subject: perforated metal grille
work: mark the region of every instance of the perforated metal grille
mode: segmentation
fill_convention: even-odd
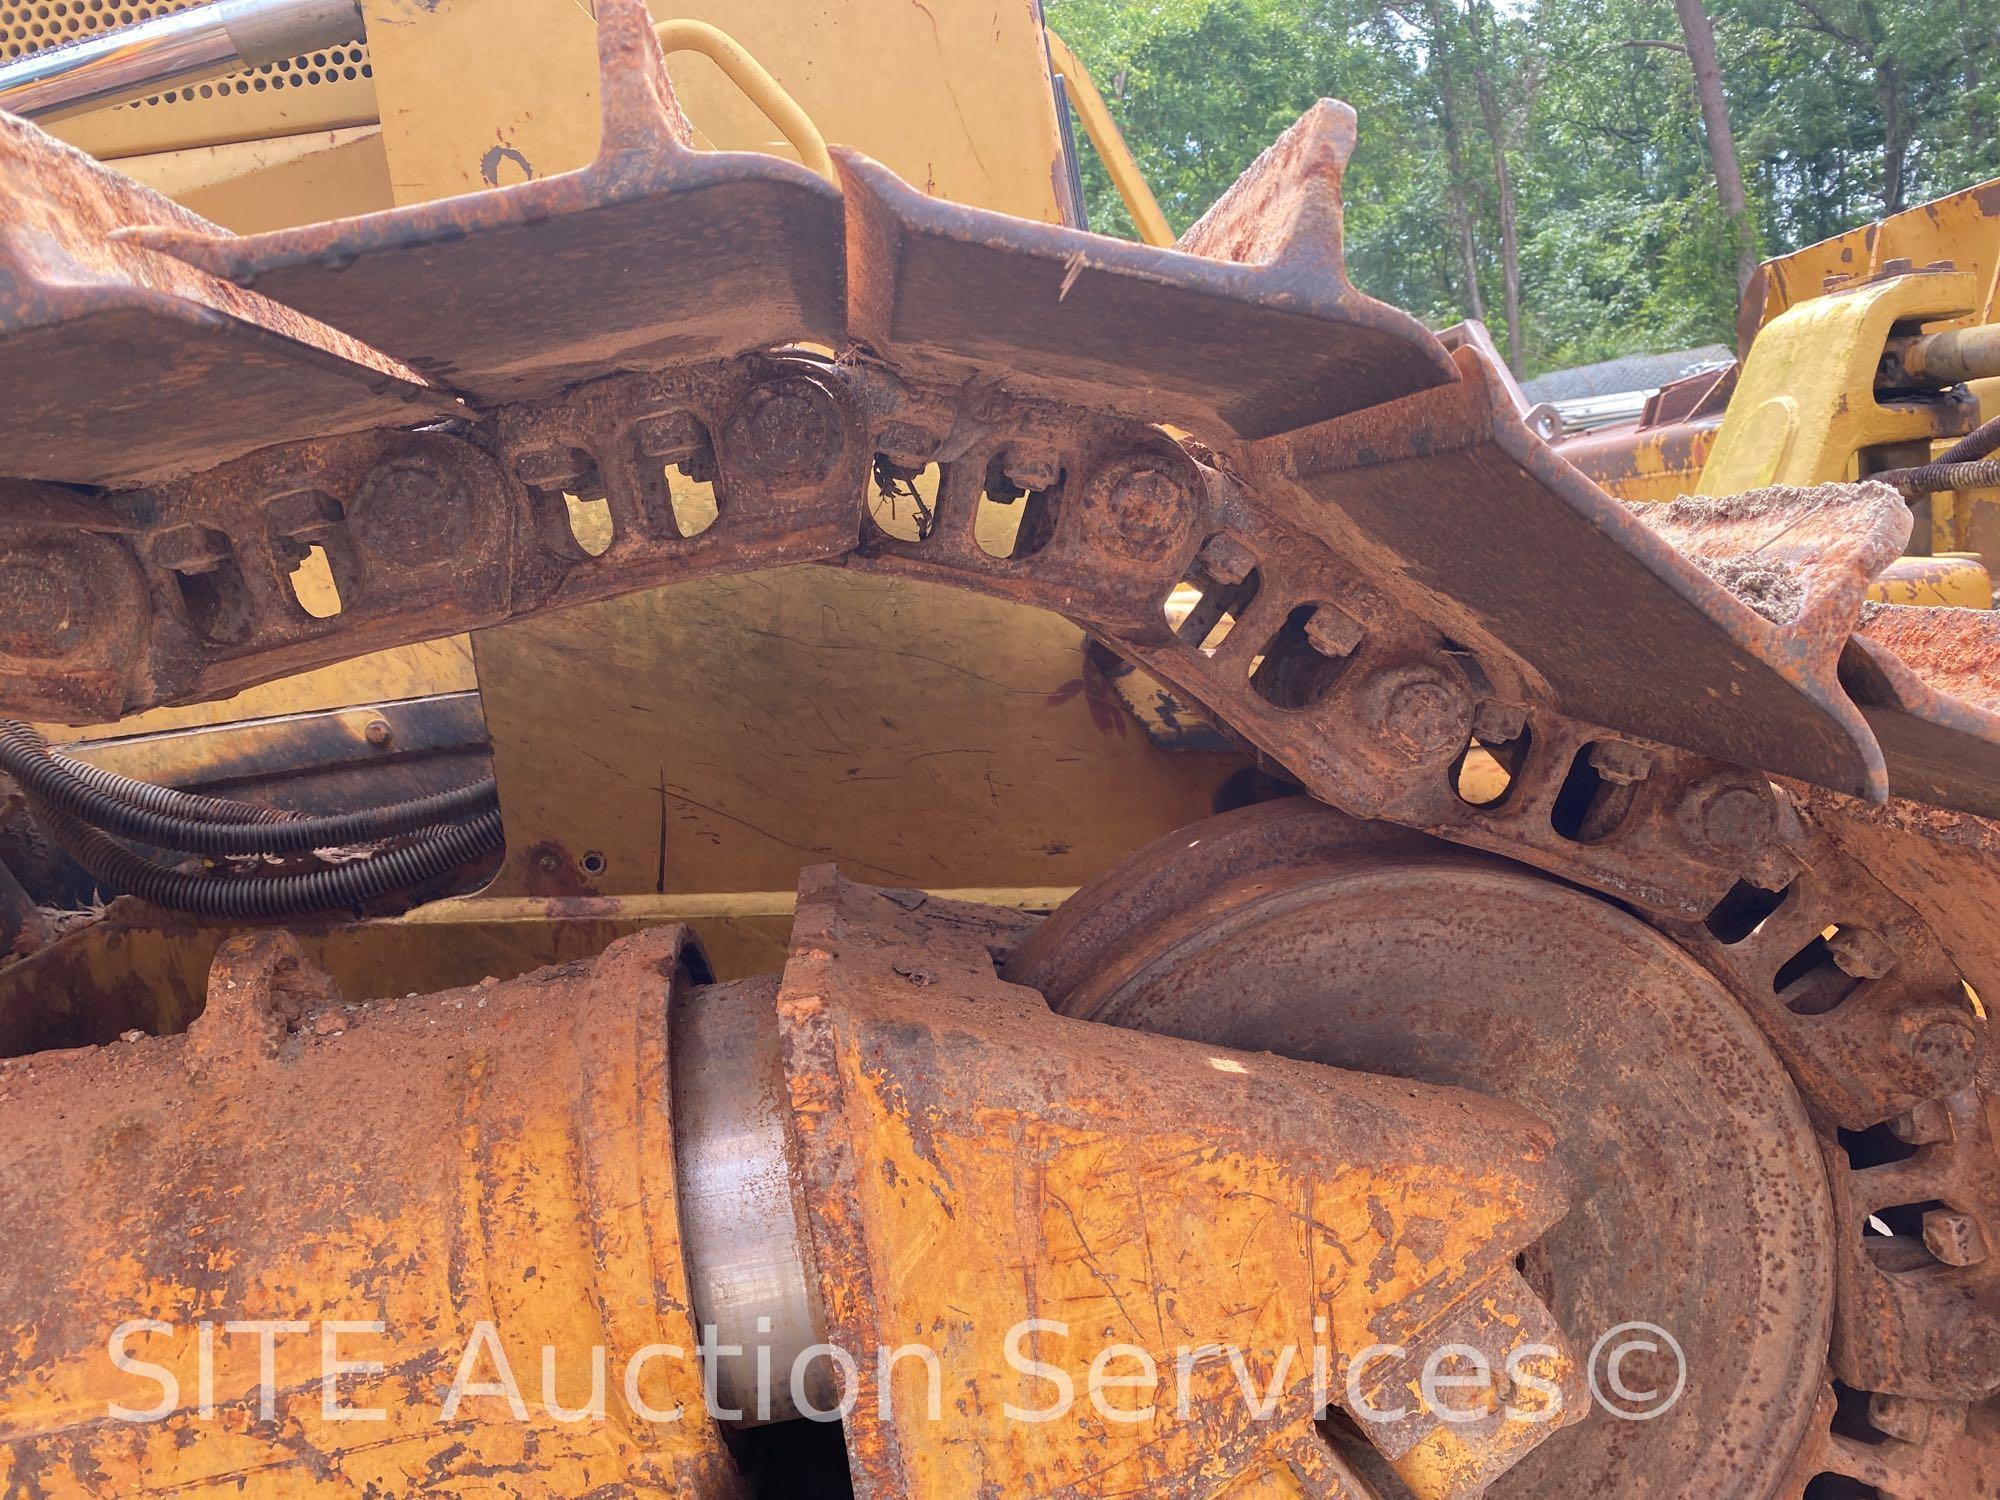
[[[195,0],[0,0],[0,59],[11,59],[96,33],[187,8]],[[219,77],[142,99],[120,109],[138,110],[349,83],[372,77],[365,43],[357,42]]]

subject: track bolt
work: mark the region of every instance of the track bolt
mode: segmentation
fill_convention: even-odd
[[[1944,1019],[1933,1022],[1922,1029],[1911,1044],[1911,1057],[1929,1073],[1955,1086],[1970,1077],[1979,1038],[1969,1023],[1959,1019]]]
[[[1305,635],[1308,643],[1319,655],[1332,659],[1345,658],[1353,653],[1365,637],[1365,629],[1348,615],[1334,606],[1322,603],[1316,607],[1305,625]]]
[[[634,445],[642,456],[665,466],[682,464],[702,453],[707,447],[705,434],[700,423],[690,412],[670,412],[647,417],[635,422],[632,432]]]
[[[1603,781],[1616,785],[1632,785],[1644,780],[1650,773],[1653,763],[1653,753],[1635,744],[1620,740],[1602,740],[1592,744],[1589,763]]]
[[[1150,455],[1132,458],[1115,467],[1102,494],[1111,530],[1117,542],[1136,554],[1153,555],[1165,548],[1180,532],[1190,508],[1185,485],[1164,460]]]
[[[190,524],[163,531],[153,538],[150,548],[152,562],[165,569],[181,575],[200,575],[214,571],[230,559],[233,550],[225,533],[212,528]]]
[[[1055,488],[1061,477],[1060,456],[1054,447],[1043,443],[1019,442],[1008,446],[1002,458],[1001,471],[1007,481],[1024,492],[1035,493]]]
[[[1217,584],[1234,586],[1244,581],[1257,566],[1257,560],[1247,548],[1230,536],[1217,534],[1205,544],[1198,555],[1197,562],[1204,573]]]
[[[752,389],[730,415],[722,451],[746,477],[783,487],[809,486],[823,481],[838,461],[842,446],[842,421],[831,397],[815,382],[802,376],[787,376]]]
[[[1755,853],[1744,862],[1744,873],[1749,882],[1761,889],[1774,892],[1786,890],[1798,877],[1802,869],[1799,860],[1788,850],[1773,844]]]
[[[1948,1143],[1954,1136],[1949,1112],[1942,1101],[1933,1099],[1921,1102],[1890,1122],[1891,1133],[1906,1144],[1922,1146]]]
[[[1884,1393],[1871,1393],[1868,1399],[1868,1419],[1871,1426],[1889,1438],[1905,1443],[1916,1444],[1926,1441],[1930,1434],[1934,1409],[1931,1403],[1911,1397]]]
[[[516,456],[514,465],[517,478],[534,490],[557,490],[566,488],[584,476],[592,466],[587,457],[570,447],[549,447],[524,451]]]
[[[1473,735],[1485,745],[1503,745],[1518,739],[1527,727],[1527,709],[1525,705],[1504,703],[1497,700],[1488,699],[1480,701],[1475,710],[1472,727]]]
[[[1857,979],[1879,979],[1892,972],[1898,958],[1885,939],[1871,929],[1842,926],[1826,941],[1829,953],[1842,972]]]
[[[1949,1266],[1964,1267],[1978,1264],[1986,1258],[1987,1251],[1980,1228],[1969,1215],[1951,1209],[1932,1209],[1923,1216],[1922,1229],[1925,1246],[1936,1259]]]
[[[1458,753],[1471,734],[1472,707],[1465,687],[1427,664],[1408,664],[1379,671],[1367,684],[1361,696],[1365,720],[1401,758],[1415,765]]]
[[[1711,848],[1721,852],[1747,853],[1772,835],[1775,827],[1775,813],[1768,794],[1745,785],[1726,785],[1711,789],[1699,797],[1696,820],[1702,838]]]
[[[1800,862],[1785,843],[1794,826],[1789,813],[1767,782],[1721,773],[1693,784],[1682,796],[1674,811],[1677,824],[1693,845],[1729,865],[1744,878],[1765,891],[1785,890],[1800,873]]]
[[[883,428],[875,442],[875,451],[897,466],[919,471],[935,457],[941,445],[941,438],[938,433],[920,425],[907,422],[891,422]]]
[[[384,719],[376,718],[369,721],[364,732],[367,742],[373,746],[382,747],[389,745],[393,737],[391,725]]]

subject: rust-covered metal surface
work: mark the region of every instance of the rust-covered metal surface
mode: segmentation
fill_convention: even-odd
[[[1972,996],[2000,988],[2000,831],[1984,820],[1897,800],[1877,810],[1823,791],[1785,788],[1784,869],[1741,887],[1697,925],[1664,921],[1652,946],[1619,932],[1630,919],[1578,895],[1380,825],[1358,825],[1303,800],[1247,810],[1174,836],[1083,891],[1013,953],[1008,977],[1040,986],[1070,1014],[1492,1091],[1534,1107],[1554,1124],[1588,1215],[1569,1217],[1530,1256],[1553,1311],[1571,1329],[1633,1299],[1685,1339],[1692,1405],[1661,1423],[1579,1427],[1531,1458],[1494,1493],[1597,1494],[1639,1472],[1662,1494],[1803,1495],[1812,1481],[1857,1480],[1897,1498],[1988,1493],[1994,1480],[1995,1383],[2000,1380],[2000,1186],[1985,1013]],[[1706,1249],[1671,1239],[1707,1221]],[[1769,1424],[1745,1443],[1742,1421]]]
[[[1555,1126],[1557,1158],[1584,1212],[1568,1215],[1528,1255],[1529,1276],[1566,1330],[1600,1332],[1637,1317],[1668,1330],[1684,1349],[1689,1390],[1672,1410],[1652,1421],[1591,1420],[1554,1437],[1493,1488],[1493,1495],[1548,1497],[1628,1493],[1642,1474],[1649,1494],[1764,1495],[1806,1427],[1816,1396],[1834,1289],[1832,1213],[1810,1124],[1778,1059],[1719,982],[1618,909],[1503,864],[1379,824],[1358,824],[1303,798],[1218,817],[1141,853],[1079,894],[1014,953],[1008,977],[1043,989],[1065,1013],[1201,1041],[1478,1090],[1525,1106]],[[1634,1367],[1632,1385],[1658,1388],[1661,1369]]]
[[[6,210],[0,216],[0,377],[8,418],[0,430],[0,473],[81,483],[129,483],[154,475],[198,469],[274,442],[454,415],[458,404],[395,358],[289,307],[133,245],[120,236],[144,228],[201,233],[214,227],[13,116],[0,115],[0,177]]]
[[[968,587],[1061,613],[1334,809],[1266,809],[1152,852],[1031,938],[1008,972],[1078,1013],[1510,1097],[1557,1128],[1543,1158],[1490,1099],[1465,1106],[1514,1151],[1515,1200],[1470,1188],[1449,1304],[1508,1246],[1497,1287],[1524,1317],[1510,1255],[1557,1218],[1553,1170],[1584,1203],[1528,1249],[1527,1279],[1562,1323],[1676,1309],[1708,1372],[1666,1422],[1577,1424],[1525,1455],[1478,1430],[1389,1442],[1422,1493],[1461,1493],[1490,1477],[1517,1493],[1708,1492],[1795,1496],[1826,1474],[1923,1497],[1991,1489],[2000,1344],[1989,999],[2000,993],[1999,671],[1986,612],[1865,609],[1865,592],[1908,535],[1902,503],[1867,485],[1780,490],[1633,512],[1532,435],[1484,358],[1353,292],[1340,268],[1338,186],[1354,123],[1341,105],[1314,108],[1175,251],[1146,249],[936,201],[849,152],[833,186],[774,161],[688,152],[642,6],[601,0],[605,153],[583,172],[442,204],[237,242],[5,123],[0,200],[144,314],[106,332],[97,302],[1,313],[10,408],[41,413],[0,449],[0,709],[75,723],[208,696],[360,652],[692,578],[806,560]],[[1109,1041],[1038,1051],[1052,1020],[991,974],[992,917],[820,881],[783,987],[803,1149],[839,1204],[815,1228],[830,1318],[888,1336],[923,1300],[878,1236],[899,1222],[933,1281],[1050,1251],[1046,1214],[1010,1209],[1008,1241],[937,1213],[940,1159],[990,1189],[994,1132],[1090,1132]],[[1119,1454],[1147,1484],[1191,1485],[1193,1444],[1266,1468],[1234,1482],[1346,1494],[1337,1451],[1206,1429]],[[1256,1174],[1300,1169],[1196,1106],[1188,1053],[1130,1080],[1161,1118],[1118,1126],[1120,1150],[1156,1154],[1187,1114]],[[951,1420],[1029,1490],[1092,1493],[1075,1443],[989,1433],[972,1401]],[[945,1482],[887,1413],[858,1413],[855,1472],[881,1494]],[[135,329],[231,417],[226,430],[176,406],[194,385],[124,377],[103,355]],[[28,390],[13,340],[50,338],[100,360],[93,389]],[[936,500],[913,536],[884,529],[867,498],[936,464]],[[575,255],[518,314],[492,318],[478,275]],[[930,1052],[917,1096],[882,1091],[884,1028]],[[1096,1185],[1078,1235],[1119,1234],[1121,1203],[1085,1154],[1059,1165]],[[324,553],[341,608],[308,612],[288,575],[312,548]],[[1116,1320],[1119,1297],[1072,1259],[1060,1285]],[[714,485],[713,519],[676,508],[667,469]],[[1287,1285],[1306,1246],[1255,1237],[1266,1278]],[[996,1269],[974,1289],[992,1312],[1035,1293]],[[1256,1108],[1298,1140],[1304,1106],[1275,1086]],[[882,1149],[898,1177],[856,1166],[854,1140]],[[1470,1146],[1417,1129],[1436,1166]],[[38,286],[35,260],[0,229],[0,249]],[[573,508],[602,501],[609,524],[586,537]]]
[[[1474,349],[1452,355],[1411,319],[1354,294],[1339,266],[1337,185],[1354,124],[1344,106],[1317,106],[1174,251],[1147,249],[928,199],[849,153],[837,188],[775,160],[689,152],[643,13],[612,3],[602,19],[604,154],[582,172],[440,203],[242,241],[185,222],[130,187],[128,210],[71,227],[163,281],[224,271],[379,339],[384,354],[470,388],[466,420],[423,433],[379,432],[272,447],[185,482],[82,498],[15,485],[7,494],[9,638],[0,642],[0,695],[14,709],[70,719],[207,696],[356,652],[682,578],[817,557],[949,580],[1065,611],[1281,760],[1327,762],[1308,783],[1340,804],[1517,850],[1525,840],[1441,796],[1434,763],[1482,696],[1533,713],[1548,744],[1591,726],[1880,799],[1891,788],[1877,740],[1832,677],[1847,600],[1834,592],[1809,627],[1758,618],[1529,435]],[[1407,768],[1357,770],[1338,727],[1368,716],[1381,672],[1435,674],[1442,718],[1404,737]],[[1185,576],[1238,557],[1242,637],[1224,656],[1169,637],[1162,601]],[[935,529],[915,544],[873,533],[864,502],[876,462],[947,469]],[[480,299],[482,257],[520,268],[541,256],[566,274],[525,277],[534,315],[494,319]],[[286,584],[293,556],[323,548],[342,588],[338,615],[308,615]],[[671,509],[666,468],[715,478],[720,513],[698,536]],[[969,526],[981,502],[1020,505],[1026,521],[1004,558],[973,546]],[[610,502],[613,542],[597,557],[572,535],[565,495]],[[66,189],[16,162],[3,190],[38,213],[62,215]],[[1293,657],[1299,639],[1327,665],[1270,669],[1251,693],[1247,664]],[[642,242],[675,270],[666,304],[650,290]],[[751,353],[797,340],[833,344],[836,358]],[[1324,607],[1367,618],[1366,630],[1300,622]],[[639,215],[623,238],[592,227],[604,213]],[[1177,444],[1147,421],[1183,423],[1201,440]],[[163,449],[180,440],[165,413],[151,427]],[[1664,879],[1637,878],[1633,893],[1660,902]]]
[[[617,1421],[562,1421],[540,1395],[543,1346],[564,1350],[562,1403],[585,1406],[594,1346],[620,1375],[647,1346],[695,1347],[696,1331],[680,1257],[663,1017],[672,989],[690,982],[680,928],[634,937],[601,958],[508,982],[357,1006],[346,1002],[281,931],[239,938],[216,958],[204,1012],[187,1034],[13,1061],[0,1074],[0,1200],[14,1229],[0,1267],[0,1482],[7,1494],[129,1496],[169,1483],[178,1494],[642,1494],[723,1499],[743,1492],[717,1425],[703,1417],[700,1367],[692,1360],[648,1359],[631,1386],[609,1382]],[[130,1319],[126,1357],[160,1367],[178,1387],[155,1421],[120,1420],[111,1407],[144,1413],[163,1403],[162,1383],[110,1359],[107,1339]],[[472,1390],[497,1381],[500,1359],[536,1400],[517,1418],[504,1397]],[[328,1410],[321,1337],[331,1328],[337,1359],[375,1364],[340,1375]],[[476,1368],[447,1421],[441,1404],[470,1348]],[[687,1421],[640,1423],[631,1396],[656,1413],[686,1406]],[[259,1336],[226,1323],[275,1322],[267,1375]]]
[[[1992,610],[1872,605],[1845,650],[1841,664],[1842,681],[1863,710],[1894,768],[1896,782],[1903,795],[1991,817],[2000,817],[2000,624]]]
[[[773,1361],[768,1323],[740,1329],[766,1346],[716,1386],[729,1293],[797,1307],[797,1326],[776,1336],[807,1409],[832,1414],[839,1383],[803,1377],[828,1342],[880,1379],[849,1380],[848,1453],[859,1496],[960,1497],[973,1442],[984,1493],[1088,1496],[1117,1492],[1220,1497],[1272,1479],[1331,1500],[1372,1500],[1358,1470],[1319,1436],[1334,1357],[1353,1360],[1370,1450],[1421,1500],[1468,1500],[1588,1410],[1581,1366],[1516,1259],[1568,1206],[1548,1126],[1510,1102],[1067,1019],[994,970],[1030,924],[1016,913],[847,883],[824,868],[807,873],[785,976],[714,987],[680,927],[626,937],[596,958],[440,993],[351,1002],[283,931],[237,937],[215,954],[204,1008],[187,1032],[14,1060],[0,1067],[0,1208],[36,1228],[0,1266],[0,1485],[23,1495],[298,1493],[738,1496],[752,1477],[721,1437]],[[1107,1424],[1096,1396],[1040,1422],[1003,1420],[1005,1403],[1037,1406],[1036,1374],[997,1355],[1033,1319],[1038,1351],[1083,1382],[1103,1355],[1157,1361],[1156,1387],[1110,1386],[1122,1409],[1151,1415]],[[1437,1410],[1394,1410],[1432,1347],[1467,1346],[1510,1379]],[[711,1227],[752,1172],[773,1193],[770,1277],[744,1280]],[[761,1101],[774,1126],[753,1150],[734,1099]],[[1257,1399],[1236,1387],[1238,1361],[1257,1371]]]
[[[1360,1427],[1412,1496],[1471,1498],[1584,1413],[1582,1369],[1513,1258],[1564,1211],[1563,1189],[1541,1121],[1502,1101],[1067,1020],[1051,1013],[1040,994],[997,977],[991,951],[1013,941],[974,911],[912,893],[855,885],[824,869],[807,872],[778,1006],[829,1339],[861,1350],[927,1343],[943,1365],[942,1399],[929,1408],[919,1366],[862,1395],[846,1421],[850,1471],[860,1500],[968,1495],[1234,1494],[1264,1478],[1295,1494],[1362,1499],[1372,1492],[1320,1435],[1312,1362],[1282,1353],[1324,1347],[1345,1362],[1375,1345],[1476,1347],[1496,1370],[1527,1345],[1548,1345],[1514,1366],[1558,1392],[1511,1411],[1488,1390],[1463,1408],[1375,1419],[1416,1375],[1424,1354],[1365,1365]],[[1053,1405],[1045,1377],[993,1358],[990,1331],[1033,1323],[1029,1353],[1082,1386],[1103,1351],[1155,1375],[1114,1398],[1122,1418],[1083,1402],[1036,1422],[1004,1415]],[[1223,1351],[1233,1349],[1275,1399],[1263,1420],[1250,1419]],[[1186,1370],[1195,1399],[1176,1398],[1180,1350],[1214,1350]]]
[[[645,52],[657,49],[643,11],[607,7],[600,29],[604,133],[599,158],[588,168],[514,186],[317,226],[240,238],[211,227],[150,227],[133,236],[139,242],[390,349],[438,383],[486,404],[555,394],[597,375],[726,357],[799,339],[833,340],[841,324],[843,218],[839,192],[804,167],[756,152],[697,152],[688,144],[689,124]]]
[[[1860,602],[1861,584],[1901,549],[1876,526],[1868,527],[1826,572],[1816,611],[1782,622],[1746,617],[1734,599],[1688,562],[1681,541],[1611,500],[1524,428],[1483,363],[1461,354],[1462,380],[1449,388],[1290,437],[1286,466],[1325,511],[1392,555],[1405,579],[1452,602],[1472,632],[1513,652],[1537,678],[1545,696],[1570,716],[1713,755],[1801,775],[1858,795],[1878,796],[1885,785],[1879,756],[1834,681],[1834,655]],[[1777,504],[1744,498],[1743,506],[1763,513],[1765,535],[1792,525]],[[1450,495],[1452,524],[1442,527],[1428,500]]]
[[[1283,136],[1170,252],[1017,219],[931,197],[853,152],[840,155],[850,211],[849,335],[902,361],[989,381],[1004,379],[1060,400],[1250,437],[1280,432],[1452,380],[1446,352],[1413,318],[1353,290],[1340,259],[1340,179],[1355,138],[1355,114],[1344,104],[1322,100]]]

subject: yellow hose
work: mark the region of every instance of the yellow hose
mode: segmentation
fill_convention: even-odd
[[[837,186],[837,179],[824,137],[801,107],[757,60],[731,36],[709,23],[686,19],[657,22],[655,32],[665,53],[692,51],[708,57],[786,138],[808,168]]]
[[[1053,29],[1045,31],[1052,65],[1065,78],[1066,92],[1092,144],[1104,164],[1144,243],[1158,247],[1172,247],[1176,238],[1087,69]]]

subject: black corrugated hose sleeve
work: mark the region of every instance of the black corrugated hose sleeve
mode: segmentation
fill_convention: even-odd
[[[301,817],[224,799],[196,797],[60,759],[31,726],[0,719],[0,765],[36,803],[85,824],[147,845],[208,855],[300,853],[392,837],[459,822],[493,809],[497,793],[492,778],[410,801],[343,814]]]
[[[234,878],[189,873],[162,867],[60,809],[35,803],[34,810],[53,840],[94,877],[110,887],[162,907],[211,918],[242,919],[288,916],[360,906],[378,897],[443,875],[501,846],[502,828],[498,808],[490,809],[467,822],[436,829],[409,844],[364,858],[304,872]]]

